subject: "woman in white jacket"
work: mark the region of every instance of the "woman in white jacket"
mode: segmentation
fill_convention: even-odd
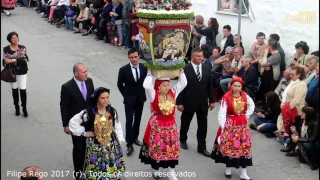
[[[96,89],[91,97],[91,102],[87,109],[82,111],[74,116],[69,123],[69,128],[73,135],[78,136],[83,136],[87,137],[87,145],[85,163],[82,177],[84,180],[89,179],[120,179],[125,167],[122,149],[120,145],[120,141],[124,141],[122,129],[118,119],[117,111],[109,104],[109,100],[110,90],[106,88],[100,87]]]

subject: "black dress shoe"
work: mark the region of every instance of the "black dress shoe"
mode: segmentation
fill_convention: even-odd
[[[296,152],[294,151],[290,151],[292,152],[288,152],[284,155],[287,156],[292,157],[293,156],[297,156]]]
[[[282,152],[288,152],[292,151],[292,149],[287,147],[286,148],[279,150]]]
[[[134,149],[133,146],[129,146],[127,150],[127,155],[129,156],[133,153]]]
[[[198,149],[198,153],[202,154],[207,157],[211,157],[211,154],[205,149]]]
[[[318,165],[310,165],[312,171],[313,170],[317,170],[319,168]]]
[[[250,129],[257,130],[257,125],[255,124],[251,124],[249,125]]]
[[[227,179],[231,179],[232,177],[231,173],[230,175],[225,174],[225,176]]]
[[[137,138],[134,142],[134,144],[139,145],[137,146],[142,146],[142,144]]]
[[[186,142],[180,141],[180,144],[181,148],[186,149],[188,149],[188,144]]]

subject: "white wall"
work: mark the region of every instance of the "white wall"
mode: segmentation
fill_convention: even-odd
[[[319,0],[250,0],[250,5],[256,19],[252,22],[246,17],[242,17],[241,28],[241,34],[243,43],[245,50],[245,54],[247,54],[252,44],[256,41],[255,37],[258,32],[264,32],[267,39],[271,33],[278,33],[280,37],[280,42],[285,52],[287,61],[289,60],[295,51],[295,44],[301,40],[306,41],[310,48],[309,54],[314,51],[319,50]],[[191,0],[193,9],[196,15],[202,15],[205,19],[205,24],[207,25],[208,20],[211,16],[217,18],[219,25],[219,33],[217,38],[217,42],[219,45],[223,35],[222,30],[223,26],[229,24],[232,28],[232,34],[238,34],[238,16],[235,16],[215,13],[218,5],[217,0]],[[313,24],[301,24],[293,20],[292,16],[287,15],[298,15],[299,11],[316,11],[316,22]]]

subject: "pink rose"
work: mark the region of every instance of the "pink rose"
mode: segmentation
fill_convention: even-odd
[[[161,139],[159,133],[157,136],[156,134],[155,141],[157,144],[160,140]]]
[[[233,140],[233,144],[234,148],[239,148],[240,144],[240,141],[239,140],[235,140],[234,142]]]
[[[233,140],[233,134],[231,132],[228,136],[228,140],[231,141]]]

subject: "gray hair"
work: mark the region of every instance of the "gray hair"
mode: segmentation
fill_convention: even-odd
[[[73,70],[73,74],[74,74],[79,71],[79,65],[84,65],[84,63],[79,62],[75,64],[74,63]]]
[[[232,46],[228,46],[225,50],[225,52],[233,53],[234,48]]]
[[[307,59],[307,61],[313,60],[317,63],[314,64],[318,64],[319,62],[319,57],[312,55],[310,55]]]
[[[250,62],[253,60],[250,56],[246,55],[243,55],[240,60],[244,59],[245,61]]]
[[[85,2],[81,2],[80,4],[79,2],[79,8],[82,9],[86,8],[86,6]]]
[[[278,48],[278,42],[276,40],[272,39],[271,39],[269,40],[268,41],[268,45],[272,46],[271,47],[271,48],[276,49]]]

